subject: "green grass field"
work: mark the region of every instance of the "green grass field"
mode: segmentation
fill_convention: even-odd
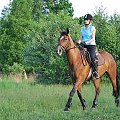
[[[82,88],[82,92],[85,99],[87,103],[87,110],[83,111],[76,93],[74,97],[73,98],[73,103],[69,112],[65,112],[63,111],[68,98],[69,93],[72,88],[72,86],[54,85],[31,85],[30,83],[24,82],[18,83],[8,80],[3,80],[1,81],[0,82],[0,120],[119,120],[120,118],[120,107],[117,108],[114,103],[114,98],[112,95],[112,89],[111,84],[101,84],[101,91],[99,99],[99,104],[97,108],[96,109],[92,109],[91,107],[94,96],[94,87],[92,83],[88,85],[84,85]]]

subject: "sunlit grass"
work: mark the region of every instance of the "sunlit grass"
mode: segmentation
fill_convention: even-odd
[[[114,98],[112,95],[112,88],[111,84],[102,84],[101,87],[101,93],[99,99],[99,104],[97,108],[93,110],[91,108],[94,97],[95,91],[94,93],[94,88],[93,84],[88,85],[84,85],[82,88],[82,92],[85,99],[87,103],[87,110],[83,111],[80,103],[78,98],[76,94],[73,98],[73,103],[69,112],[67,114],[63,111],[68,98],[69,93],[72,88],[72,86],[71,85],[67,86],[61,85],[33,85],[28,82],[24,82],[17,83],[13,81],[9,80],[2,80],[4,81],[0,81],[0,120],[118,120],[120,117],[120,108],[116,108],[115,104],[114,103]]]

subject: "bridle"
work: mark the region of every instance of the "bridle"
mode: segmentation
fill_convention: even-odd
[[[74,45],[75,46],[71,47],[70,40],[69,36],[67,40],[66,38],[67,42],[65,45],[66,46],[61,45],[59,41],[58,47],[60,48],[59,51],[62,52],[62,50],[67,52],[66,53],[70,50],[73,49],[78,48],[78,47]],[[82,50],[81,51],[81,55],[80,53],[82,61],[82,62],[85,67],[87,65],[87,61],[85,57],[85,53],[84,52],[86,51]],[[65,40],[65,36],[62,36],[60,39],[60,41],[63,40]],[[85,59],[85,64],[84,62]],[[64,38],[63,39],[63,37],[64,37]]]
[[[65,46],[62,46],[60,43],[59,46],[61,46],[62,49],[67,52],[72,49],[78,48],[76,46],[72,47],[69,46],[71,46],[69,36],[68,38],[67,42],[68,41]],[[63,39],[65,40],[65,36]],[[61,37],[61,39],[62,39],[62,38]]]

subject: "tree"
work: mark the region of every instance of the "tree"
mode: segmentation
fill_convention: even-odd
[[[96,35],[96,39],[98,47],[101,50],[105,50],[112,54],[117,61],[118,62],[118,66],[120,66],[119,64],[120,52],[120,41],[119,43],[120,35],[120,27],[118,23],[120,22],[120,16],[115,13],[116,14],[112,14],[114,15],[109,17],[108,15],[107,17],[107,15],[104,10],[105,10],[102,6],[102,8],[100,7],[96,12],[94,15],[94,23],[96,27],[97,30]]]
[[[120,24],[119,26],[120,19],[120,15],[119,15],[115,13],[114,12],[113,16],[110,16],[110,20],[109,21],[110,25],[114,25],[114,26],[116,30],[116,34],[117,38],[115,48],[116,46],[116,59],[119,60],[120,60],[120,41],[119,43],[120,37]]]
[[[64,14],[67,12],[60,12],[60,10],[57,14],[53,12],[49,12],[49,17],[45,14],[43,10],[43,6],[46,4],[48,6],[47,4],[48,0],[46,3],[42,3],[45,1],[39,0],[14,0],[11,4],[11,9],[10,13],[7,17],[7,19],[3,19],[1,22],[1,28],[0,33],[2,38],[1,39],[1,44],[0,42],[1,50],[1,56],[5,56],[4,57],[1,61],[1,68],[3,68],[8,69],[5,67],[11,66],[15,63],[22,64],[24,63],[24,65],[27,68],[31,66],[37,71],[41,71],[40,74],[42,71],[42,75],[46,75],[46,79],[50,77],[52,81],[52,78],[51,76],[54,76],[56,70],[58,65],[57,64],[53,62],[56,58],[54,54],[56,54],[54,50],[55,50],[55,41],[52,39],[56,39],[56,35],[59,34],[59,29],[67,27],[74,27],[73,24],[78,25],[73,21],[72,17],[68,16],[68,14]],[[48,48],[51,47],[51,49],[48,54],[47,51],[45,53],[45,48]],[[53,81],[56,77],[57,76],[53,77]],[[55,67],[52,63],[56,64]],[[73,34],[75,39],[76,36]],[[58,30],[57,32],[56,34],[56,30]],[[65,67],[66,68],[62,70],[64,70],[67,68]],[[47,58],[46,56],[47,53]],[[51,58],[51,63],[50,61]],[[41,65],[40,63],[41,60]],[[58,81],[60,80],[59,78]]]
[[[58,14],[60,12],[64,12],[71,16],[72,18],[73,14],[73,10],[74,11],[71,3],[69,3],[69,0],[54,0],[48,1],[50,0],[44,0],[45,3],[50,12],[52,12],[56,14]]]
[[[27,39],[31,39],[29,42],[28,46],[25,50],[24,57],[24,63],[26,67],[26,68],[30,69],[31,67],[35,70],[38,75],[39,73],[39,77],[38,81],[40,82],[51,83],[62,83],[67,84],[72,82],[70,78],[69,69],[67,64],[67,60],[65,54],[62,58],[58,57],[58,56],[55,50],[58,42],[58,38],[60,34],[59,31],[62,27],[62,30],[67,28],[68,27],[69,27],[71,31],[71,36],[72,34],[73,38],[77,39],[80,37],[75,36],[74,32],[78,32],[79,28],[77,21],[74,21],[71,17],[66,15],[62,13],[58,13],[60,14],[56,16],[55,14],[49,14],[49,18],[47,18],[47,21],[43,20],[40,24],[33,24],[36,26],[33,26],[32,30],[35,31],[30,34],[29,35]],[[65,78],[67,79],[64,79]]]
[[[1,13],[2,17],[1,15],[0,19],[7,19],[7,17],[10,13],[12,1],[10,0],[9,1],[9,2],[8,6],[5,6],[2,11]]]
[[[23,55],[24,54],[22,54],[27,42],[24,38],[28,30],[27,25],[28,27],[30,23],[32,18],[30,15],[31,13],[27,11],[27,10],[24,3],[23,5],[23,0],[19,1],[15,1],[13,0],[13,1],[8,8],[11,8],[9,12],[8,10],[6,11],[10,13],[5,17],[4,15],[2,18],[0,22],[1,22],[0,34],[1,36],[0,41],[0,48],[2,60],[1,58],[0,62],[1,68],[6,69],[8,69],[5,67],[12,66],[15,62],[18,63],[22,63]],[[30,19],[29,22],[25,20]],[[28,6],[27,2],[26,5],[27,6]],[[6,13],[5,10],[4,12]]]

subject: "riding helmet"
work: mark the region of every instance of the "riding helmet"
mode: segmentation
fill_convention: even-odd
[[[84,16],[84,20],[92,20],[93,18],[91,14],[87,14]]]

